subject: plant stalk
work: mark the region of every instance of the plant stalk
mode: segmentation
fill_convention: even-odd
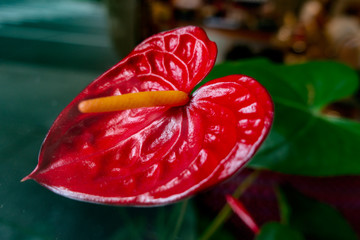
[[[229,218],[232,211],[228,204],[226,204],[208,227],[199,239],[200,240],[207,240],[211,238],[211,237],[226,221]],[[260,170],[255,170],[255,171],[245,178],[244,180],[237,188],[234,192],[233,195],[234,198],[238,198],[248,189],[257,178],[260,173]]]

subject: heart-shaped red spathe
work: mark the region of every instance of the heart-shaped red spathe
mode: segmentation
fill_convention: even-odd
[[[97,203],[120,205],[159,205],[173,202],[182,199],[211,186],[233,175],[250,159],[266,136],[270,128],[273,116],[273,106],[270,96],[264,88],[252,78],[241,75],[233,75],[214,80],[202,86],[190,96],[190,103],[181,107],[151,107],[104,113],[80,113],[77,108],[80,101],[87,99],[145,91],[178,90],[188,93],[208,74],[215,62],[217,51],[215,43],[211,42],[201,28],[191,26],[177,29],[152,36],[140,44],[123,60],[89,85],[63,110],[54,123],[45,139],[40,152],[38,165],[26,179],[33,179],[42,185],[57,193],[70,198]]]

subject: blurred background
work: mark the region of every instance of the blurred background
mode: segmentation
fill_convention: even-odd
[[[0,239],[9,240],[24,239],[162,239],[156,234],[173,228],[180,210],[179,205],[156,209],[136,209],[114,208],[78,202],[58,196],[30,181],[20,183],[21,179],[33,170],[37,163],[37,156],[41,143],[53,121],[63,108],[88,84],[98,76],[123,58],[139,43],[152,34],[185,25],[195,25],[203,27],[211,39],[217,43],[219,51],[217,62],[259,57],[264,57],[278,63],[294,64],[311,60],[328,59],[342,62],[360,72],[360,0],[175,0],[171,1],[157,0],[0,0]],[[197,209],[190,203],[181,232],[185,239],[195,239],[194,229],[198,221]],[[346,103],[333,106],[339,114],[355,119],[360,119],[359,111]],[[224,232],[221,239],[237,239]],[[145,233],[146,238],[139,237],[139,229]],[[271,214],[277,213],[277,209],[270,209]]]
[[[185,25],[196,25],[204,27],[211,38],[219,44],[219,62],[229,59],[247,58],[262,55],[278,62],[294,63],[314,59],[332,59],[344,62],[356,69],[360,69],[360,1],[356,0],[229,0],[133,0],[129,1],[119,0],[61,0],[57,1],[45,0],[2,0],[0,4],[0,60],[6,61],[24,62],[81,69],[97,70],[101,71],[112,65],[128,54],[135,45],[147,37],[158,32]]]

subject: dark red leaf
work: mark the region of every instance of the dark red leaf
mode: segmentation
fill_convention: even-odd
[[[38,166],[26,179],[31,178],[55,192],[74,199],[100,203],[123,205],[149,205],[164,204],[182,199],[231,176],[249,160],[264,139],[269,130],[272,121],[273,107],[270,97],[264,88],[252,78],[240,75],[235,75],[214,80],[199,88],[190,98],[190,102],[182,107],[155,107],[134,109],[115,112],[83,114],[76,109],[81,100],[144,91],[179,90],[189,93],[208,73],[214,65],[216,54],[216,45],[208,39],[204,31],[197,27],[185,27],[155,35],[142,43],[123,60],[92,83],[75,98],[60,114],[49,131],[41,149]]]

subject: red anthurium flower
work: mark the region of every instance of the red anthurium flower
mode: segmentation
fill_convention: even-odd
[[[23,180],[32,179],[53,191],[70,198],[92,202],[119,205],[158,205],[177,201],[228,178],[241,168],[255,152],[268,133],[273,118],[273,104],[266,90],[252,78],[241,75],[233,75],[211,81],[192,93],[192,89],[207,75],[214,65],[217,52],[215,43],[211,42],[201,28],[191,26],[160,33],[147,39],[139,45],[124,59],[85,88],[60,114],[51,128],[41,147],[37,168]],[[161,105],[98,113],[83,113],[79,111],[79,105],[83,100],[111,96],[118,96],[130,93],[161,91],[173,91],[185,93],[187,99],[180,105]]]

